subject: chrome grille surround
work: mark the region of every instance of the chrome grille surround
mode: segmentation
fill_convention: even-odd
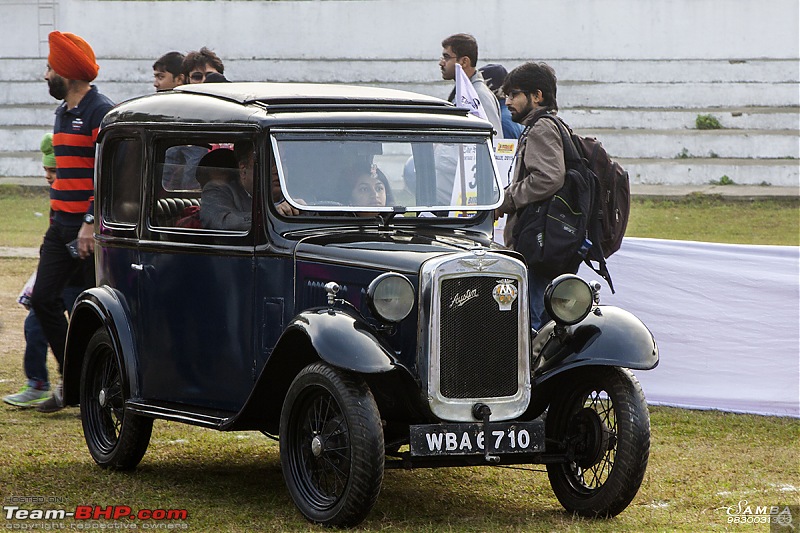
[[[447,421],[474,421],[472,410],[475,403],[486,403],[492,410],[491,420],[507,420],[523,414],[530,400],[530,325],[526,266],[522,262],[512,257],[478,248],[474,250],[433,259],[422,265],[420,278],[419,319],[421,337],[418,350],[418,367],[428,403],[434,415]],[[451,330],[471,335],[468,351],[458,340],[459,349],[454,351],[446,336]],[[516,287],[516,300],[508,311],[500,311],[501,306],[508,308],[508,298],[485,293],[490,286],[499,287],[496,293],[508,293],[510,287]],[[486,360],[500,364],[492,368],[493,375],[486,380]],[[492,330],[491,324],[508,327],[506,331]],[[475,329],[476,313],[480,314],[480,328]],[[444,295],[452,298],[452,302],[441,302]],[[451,297],[453,287],[457,287],[456,295]],[[452,372],[463,372],[463,379]],[[504,343],[508,350],[500,350]]]

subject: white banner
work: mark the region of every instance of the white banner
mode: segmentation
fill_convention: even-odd
[[[800,417],[800,247],[736,245],[650,239],[625,238],[622,248],[607,261],[617,292],[614,296],[603,282],[601,302],[621,307],[637,315],[654,334],[660,350],[660,365],[653,370],[636,372],[649,403],[694,408],[784,416]],[[579,274],[588,279],[602,279],[583,265]]]

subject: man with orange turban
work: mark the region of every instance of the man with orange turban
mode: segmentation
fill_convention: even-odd
[[[56,162],[56,177],[50,189],[52,218],[41,247],[36,280],[31,297],[31,305],[39,319],[43,332],[58,362],[58,371],[62,373],[67,329],[67,323],[62,295],[68,280],[79,270],[86,272],[85,287],[94,286],[94,262],[90,257],[94,248],[94,216],[93,212],[95,143],[102,119],[114,104],[91,83],[97,76],[99,70],[93,49],[84,39],[74,34],[55,31],[48,35],[50,49],[45,77],[52,97],[63,101],[57,109],[53,133],[53,146]],[[48,400],[39,404],[37,410],[44,412],[55,412],[63,407],[60,384]]]

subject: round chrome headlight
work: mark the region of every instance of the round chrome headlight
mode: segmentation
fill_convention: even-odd
[[[411,311],[415,301],[413,285],[405,276],[390,272],[378,276],[368,287],[367,292],[368,304],[372,312],[377,318],[390,322],[398,322],[406,318]]]
[[[576,275],[570,274],[564,274],[556,278],[550,283],[545,291],[544,298],[545,307],[551,317],[557,322],[564,325],[573,325],[583,320],[591,310],[593,305],[593,293],[588,283]]]

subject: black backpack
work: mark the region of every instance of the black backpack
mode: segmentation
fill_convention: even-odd
[[[517,220],[512,230],[516,250],[522,254],[530,268],[538,274],[552,278],[565,273],[575,273],[588,250],[586,244],[588,225],[592,211],[592,200],[595,195],[596,179],[590,172],[582,172],[575,168],[568,168],[563,185],[551,198],[526,205],[517,214]]]
[[[597,210],[597,217],[599,221],[599,233],[593,241],[599,243],[604,258],[608,258],[619,249],[627,227],[630,211],[630,188],[628,172],[618,163],[611,159],[602,145],[596,138],[584,137],[574,134],[567,124],[559,119],[555,119],[569,131],[570,137],[588,167],[598,178],[596,194]]]
[[[554,115],[542,114],[556,123],[561,134],[567,171],[564,184],[552,198],[528,205],[519,212],[517,224],[512,230],[518,251],[522,253],[531,268],[553,278],[561,273],[576,272],[581,260],[605,279],[614,293],[613,284],[605,259],[619,248],[629,215],[629,185],[627,173],[610,159],[598,141],[573,134],[567,125]],[[591,161],[585,156],[583,150],[590,150]],[[596,174],[595,167],[602,173],[603,179]]]

